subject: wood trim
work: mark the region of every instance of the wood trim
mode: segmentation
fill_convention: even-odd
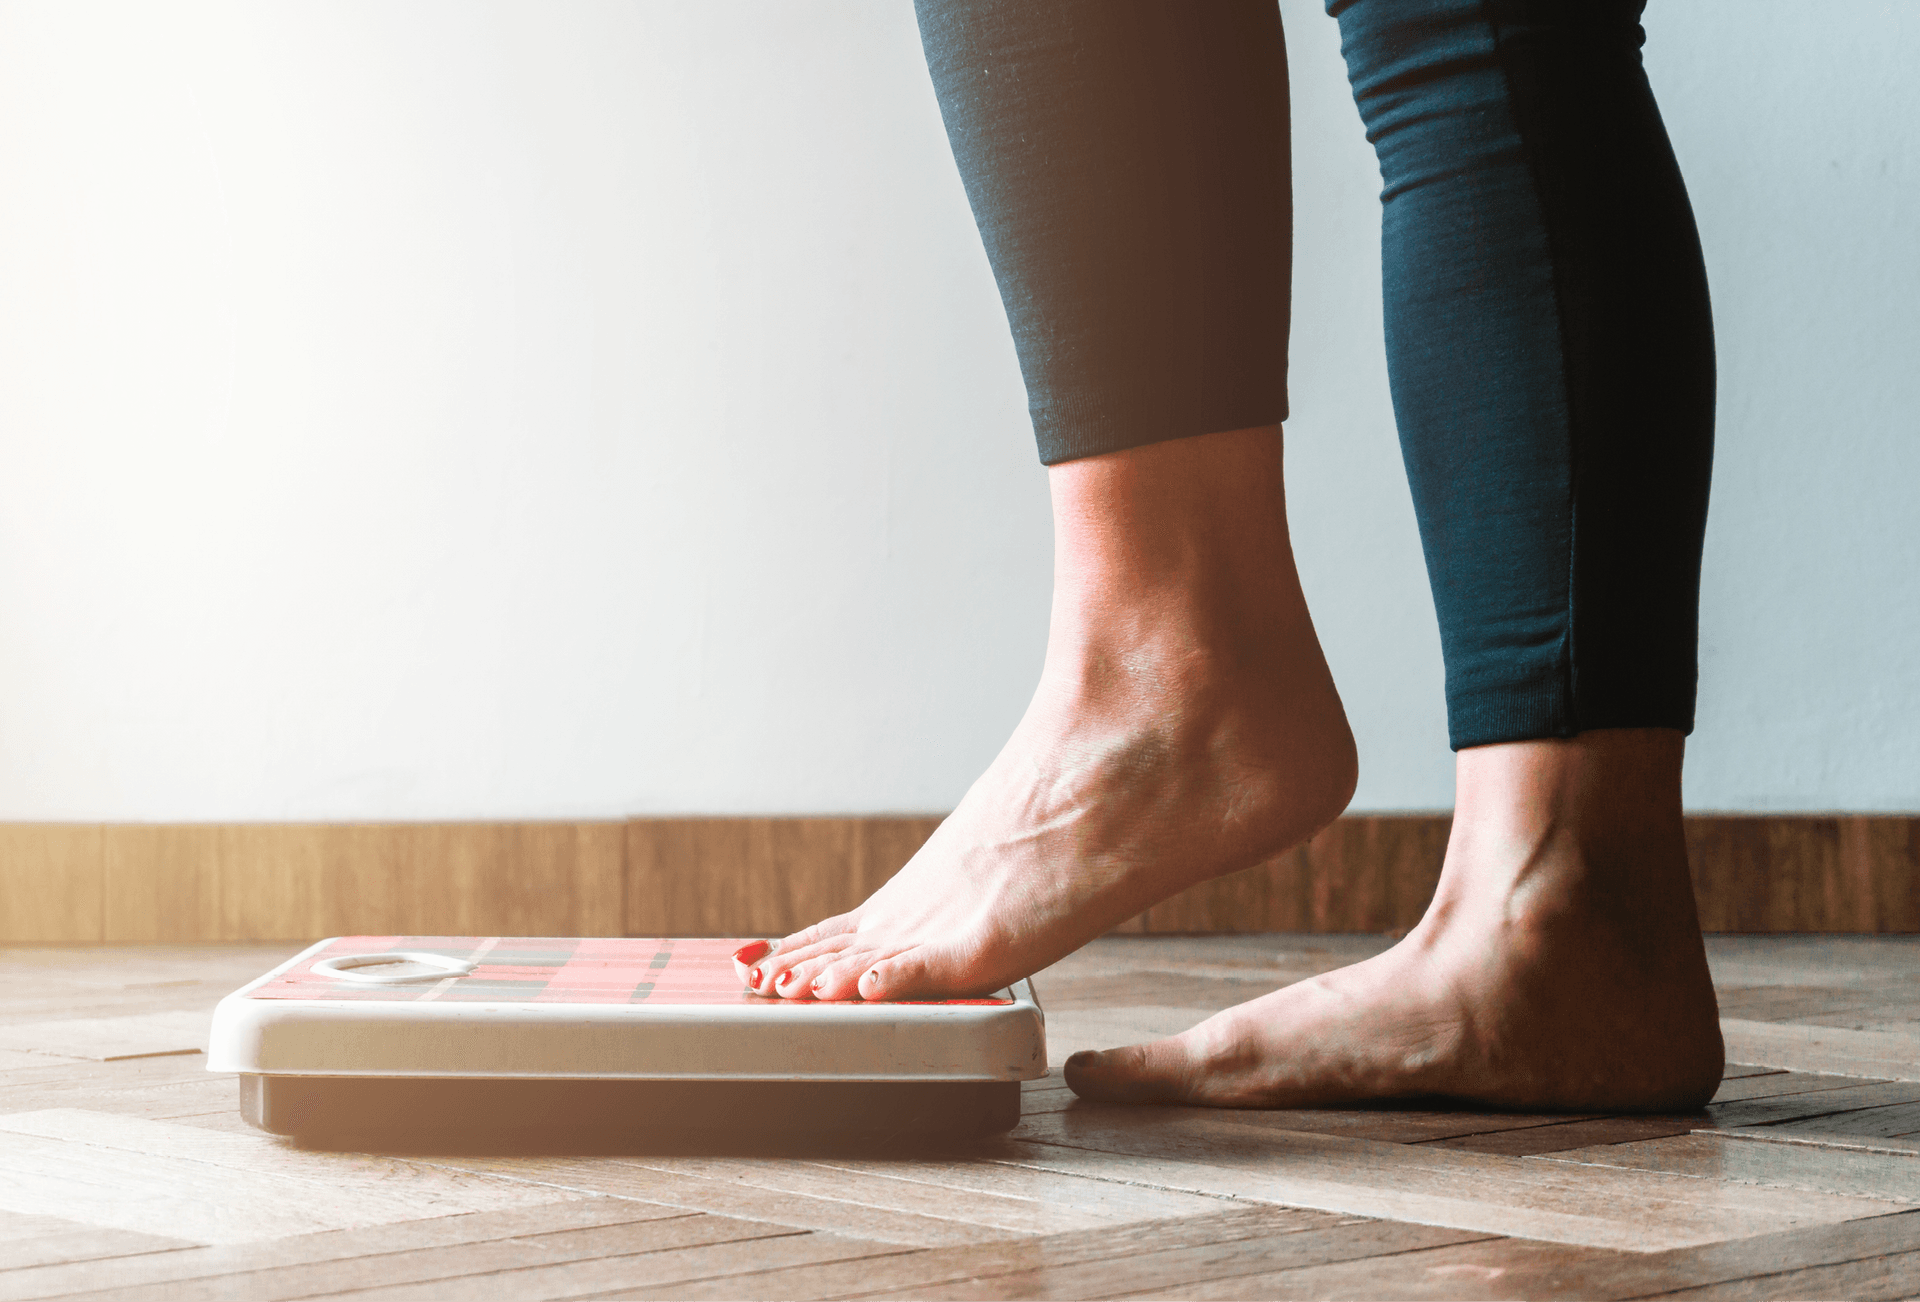
[[[1342,817],[1307,842],[1261,865],[1190,888],[1116,929],[1122,933],[1345,932],[1405,931],[1418,921],[1437,884],[1451,822],[1450,815],[1359,815]]]
[[[0,824],[0,943],[142,943],[304,939],[333,934],[781,934],[854,906],[907,861],[941,820],[936,816],[655,818],[600,822],[110,825]],[[1898,933],[1920,932],[1920,816],[1700,816],[1688,818],[1688,839],[1703,925],[1710,931]],[[1404,931],[1418,920],[1437,879],[1451,818],[1445,814],[1351,815],[1272,861],[1184,892],[1116,929],[1123,933]]]
[[[855,906],[908,861],[942,820],[940,816],[848,818],[775,818],[767,817],[635,819],[626,823],[626,935],[783,935]]]
[[[105,941],[104,912],[103,829],[97,825],[29,824],[0,824],[0,941],[57,941],[96,943]]]
[[[1704,926],[1709,931],[1758,932],[1912,933],[1920,930],[1920,816],[1747,816],[1719,815],[1687,819],[1689,853]]]
[[[620,934],[624,888],[622,823],[228,824],[61,826],[0,824],[0,941],[52,943],[147,943],[306,939],[333,934]]]

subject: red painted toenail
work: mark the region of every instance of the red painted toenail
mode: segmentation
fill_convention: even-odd
[[[767,941],[762,940],[752,942],[735,951],[732,957],[737,961],[744,964],[751,964],[766,956],[771,947]]]
[[[756,967],[749,972],[748,984],[755,987],[759,986],[761,982],[763,974],[761,969]]]
[[[793,975],[791,971],[783,971],[775,982],[776,988],[784,990],[793,979]]]

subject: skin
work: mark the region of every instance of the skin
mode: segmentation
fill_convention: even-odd
[[[1300,590],[1286,526],[1279,429],[1267,427],[1201,435],[1050,467],[1056,551],[1049,647],[1039,687],[1007,746],[911,863],[857,909],[738,956],[748,985],[761,994],[822,999],[892,999],[983,994],[1042,968],[1136,913],[1196,882],[1252,866],[1307,838],[1345,808],[1357,775],[1354,742]],[[1680,733],[1643,728],[1462,750],[1455,820],[1437,897],[1419,926],[1386,954],[1245,1003],[1170,1039],[1071,1058],[1066,1081],[1086,1097],[1272,1108],[1432,1093],[1501,1106],[1631,1109],[1693,1107],[1710,1097],[1722,1070],[1717,1014],[1695,914],[1680,824]]]

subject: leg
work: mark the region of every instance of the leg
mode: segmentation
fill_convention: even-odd
[[[1286,532],[1278,423],[1283,416],[1289,258],[1285,54],[1272,0],[1217,0],[1200,7],[1141,0],[1073,0],[1034,6],[923,0],[919,13],[944,117],[1014,331],[1053,498],[1056,543],[1054,603],[1043,679],[1012,740],[911,864],[858,909],[741,957],[755,990],[790,995],[880,998],[990,990],[1045,965],[1138,911],[1196,881],[1252,865],[1310,834],[1342,809],[1355,781],[1353,743],[1302,599]]]
[[[1681,837],[1679,763],[1694,701],[1697,590],[1711,452],[1712,345],[1704,276],[1686,197],[1638,59],[1638,0],[1512,5],[1492,0],[1333,0],[1356,93],[1382,164],[1388,345],[1396,408],[1440,619],[1459,781],[1455,823],[1437,896],[1417,929],[1386,955],[1232,1009],[1171,1041],[1070,1061],[1067,1079],[1085,1094],[1271,1106],[1426,1093],[1528,1107],[1666,1108],[1702,1103],[1716,1086],[1722,1050]]]

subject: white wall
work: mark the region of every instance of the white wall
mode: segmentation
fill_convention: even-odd
[[[0,818],[111,820],[611,816],[634,812],[863,812],[948,809],[1021,713],[1042,656],[1049,556],[1045,488],[999,303],[948,154],[906,0],[630,2],[0,0]],[[1920,7],[1853,0],[1654,0],[1649,63],[1697,202],[1721,325],[1722,421],[1706,579],[1705,683],[1688,797],[1703,809],[1920,808],[1920,446],[1920,257],[1914,246]],[[1345,87],[1335,28],[1312,0],[1286,0],[1295,79],[1298,225],[1290,471],[1300,562],[1363,747],[1359,809],[1437,808],[1452,800],[1437,641],[1388,409],[1379,335],[1376,174]]]

